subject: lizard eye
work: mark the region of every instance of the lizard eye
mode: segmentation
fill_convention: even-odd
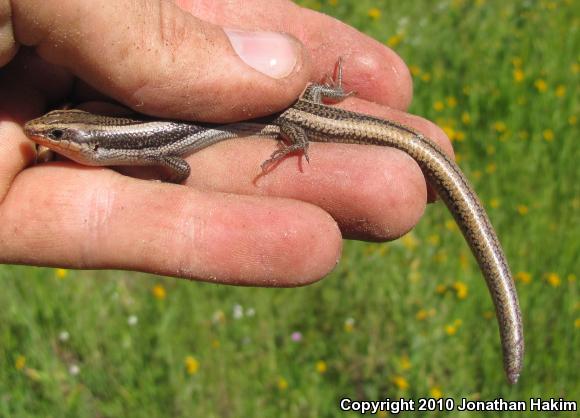
[[[46,135],[50,138],[54,140],[58,140],[62,138],[64,134],[64,131],[60,129],[53,129]]]

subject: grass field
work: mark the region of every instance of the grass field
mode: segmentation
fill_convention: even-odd
[[[462,237],[442,204],[432,205],[415,231],[391,244],[346,243],[342,263],[331,276],[316,285],[298,289],[259,289],[226,287],[123,272],[83,272],[8,266],[0,266],[0,417],[337,417],[340,396],[362,399],[437,397],[520,400],[554,397],[580,401],[580,303],[578,285],[580,270],[580,152],[578,127],[580,59],[579,15],[573,0],[507,2],[496,0],[382,1],[327,0],[302,2],[346,21],[395,49],[413,69],[416,98],[410,111],[437,121],[454,140],[459,162],[481,196],[500,235],[516,278],[526,327],[527,351],[524,372],[518,385],[509,387],[503,377],[497,328],[488,291]],[[483,413],[456,413],[452,416],[476,416]]]

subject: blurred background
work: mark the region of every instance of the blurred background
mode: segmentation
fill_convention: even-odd
[[[578,2],[570,1],[445,0],[429,1],[303,0],[298,3],[342,19],[397,51],[411,67],[416,95],[410,111],[438,122],[453,141],[459,163],[478,191],[501,238],[517,282],[527,338],[525,366],[519,383],[511,388],[504,379],[497,326],[491,300],[479,270],[450,215],[442,204],[431,205],[416,230],[389,244],[346,243],[342,261],[333,274],[316,285],[298,289],[261,289],[226,287],[126,272],[86,271],[0,266],[0,411],[1,417],[164,417],[168,416],[207,417],[332,417],[338,415],[338,401],[343,395],[355,399],[446,397],[480,400],[529,400],[530,396],[580,401],[580,300],[577,293],[580,270],[580,153],[578,123],[580,47]]]

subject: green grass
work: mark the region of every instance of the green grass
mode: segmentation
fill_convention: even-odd
[[[572,1],[503,2],[499,0],[475,1],[303,1],[355,26],[382,42],[390,43],[414,70],[415,98],[411,111],[436,121],[454,137],[461,164],[488,207],[515,273],[526,327],[527,347],[525,367],[519,385],[507,386],[502,371],[498,334],[489,294],[463,240],[442,205],[434,205],[411,235],[391,244],[346,243],[342,262],[331,276],[316,285],[298,289],[258,289],[226,287],[130,273],[70,271],[65,279],[58,278],[56,270],[9,266],[0,267],[0,417],[133,417],[200,416],[337,417],[338,399],[345,395],[354,399],[419,398],[438,390],[447,398],[527,400],[531,397],[580,399],[580,304],[577,277],[580,273],[580,155],[578,124],[579,20]],[[167,297],[156,300],[151,289],[160,283]],[[236,320],[233,313],[239,303],[244,315]],[[292,332],[301,332],[301,342],[292,342]],[[368,16],[373,7],[379,8],[379,16]],[[132,315],[138,324],[127,323]]]

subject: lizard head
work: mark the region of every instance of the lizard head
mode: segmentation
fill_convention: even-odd
[[[82,163],[87,163],[85,156],[88,151],[94,152],[94,145],[91,138],[86,135],[88,125],[90,121],[91,114],[80,110],[54,110],[36,119],[30,121],[25,124],[24,129],[25,134],[33,141],[73,160]]]

